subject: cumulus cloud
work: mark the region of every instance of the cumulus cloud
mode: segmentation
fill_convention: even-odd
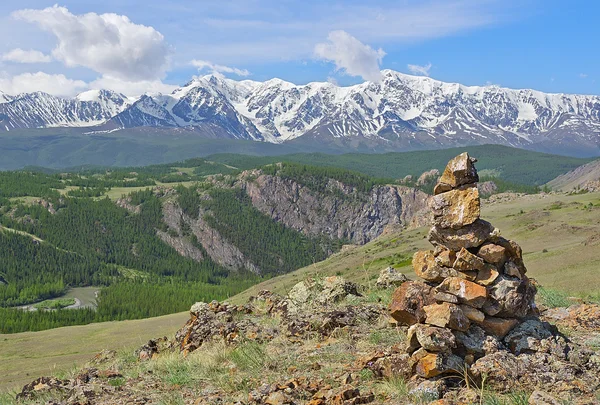
[[[215,64],[211,62],[207,61],[194,59],[189,63],[200,71],[206,69],[212,72],[223,73],[231,73],[240,76],[245,77],[251,74],[248,70],[244,69],[240,69],[223,65]]]
[[[376,50],[363,43],[345,31],[340,30],[330,32],[328,36],[328,42],[318,43],[314,49],[315,58],[333,62],[338,70],[342,71],[351,76],[359,76],[366,80],[373,81],[379,81],[382,76],[380,70],[380,66],[385,53],[382,49]]]
[[[418,75],[429,76],[429,72],[433,64],[429,63],[423,66],[419,65],[409,64],[407,66],[410,72],[416,75]]]
[[[22,93],[27,93],[39,91],[59,96],[72,96],[88,88],[88,84],[80,80],[73,80],[69,79],[62,74],[48,74],[41,71],[36,73],[25,73],[10,77],[0,77],[0,89],[8,94],[16,95]]]
[[[159,80],[128,81],[109,76],[103,76],[89,84],[90,89],[109,89],[123,94],[130,97],[136,97],[146,93],[156,93],[169,94],[179,86],[166,84]]]
[[[55,6],[39,10],[35,9],[26,9],[17,11],[12,14],[14,18],[38,25],[42,29],[51,33],[57,38],[57,44],[51,55],[69,67],[84,66],[104,75],[130,81],[153,80],[163,76],[168,66],[171,49],[160,32],[151,27],[133,23],[128,17],[111,13],[105,14],[88,13],[81,15],[74,15],[66,7]]]
[[[0,58],[1,60],[6,61],[18,63],[46,63],[51,62],[51,57],[39,51],[35,50],[25,50],[17,48],[3,54]]]

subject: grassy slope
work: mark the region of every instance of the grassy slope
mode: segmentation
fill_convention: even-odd
[[[491,204],[484,207],[483,216],[501,230],[503,235],[518,242],[523,248],[529,273],[545,286],[583,295],[600,293],[600,257],[597,252],[600,244],[600,192],[581,195],[526,196],[513,201]],[[105,348],[138,347],[150,338],[174,333],[188,318],[187,312],[151,319],[62,328],[48,331],[10,335],[0,335],[0,388],[15,387],[24,383],[41,374],[47,374],[54,369],[67,369],[75,364],[82,364],[94,354]],[[298,281],[310,276],[324,276],[341,274],[351,280],[364,284],[374,283],[379,271],[390,264],[396,266],[410,277],[414,277],[407,258],[416,250],[430,247],[425,238],[427,229],[421,228],[401,233],[389,233],[366,245],[350,247],[324,261],[289,274],[266,281],[233,298],[232,302],[241,302],[262,289],[269,289],[283,293]],[[586,241],[591,242],[595,234],[597,239],[594,243],[585,245]],[[591,202],[595,205],[590,208],[583,208]],[[24,359],[22,353],[28,353]]]

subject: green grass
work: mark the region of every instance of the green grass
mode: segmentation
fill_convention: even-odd
[[[63,298],[59,299],[46,300],[33,305],[33,307],[39,310],[55,310],[64,308],[75,304],[76,300],[73,298]]]

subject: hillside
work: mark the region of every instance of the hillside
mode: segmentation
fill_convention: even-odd
[[[600,188],[600,159],[583,165],[557,177],[547,183],[552,189],[566,191],[584,189],[589,186],[597,189]]]
[[[524,196],[505,195],[493,198],[482,207],[482,215],[500,229],[505,237],[518,240],[522,247],[529,275],[539,281],[545,290],[541,295],[559,305],[568,305],[567,295],[598,298],[600,290],[598,270],[600,266],[596,253],[600,232],[600,192],[575,195],[552,194],[548,195]],[[323,261],[261,283],[227,301],[240,304],[263,289],[285,294],[295,283],[311,277],[320,278],[333,275],[341,275],[351,281],[367,286],[373,286],[381,269],[391,265],[410,277],[414,277],[410,265],[412,253],[427,246],[425,227],[412,230],[390,231],[363,246],[351,246]],[[90,358],[90,352],[97,351],[104,347],[114,349],[130,346],[130,351],[144,342],[132,343],[116,336],[127,336],[131,326],[126,322],[110,323],[113,334],[91,346],[86,337],[95,336],[100,325],[61,328],[50,331],[22,334],[0,335],[0,369],[12,372],[11,378],[0,378],[4,387],[13,387],[31,380],[27,370],[13,370],[14,358],[3,353],[18,353],[24,340],[31,347],[32,359],[28,370],[38,370],[53,368],[60,370],[70,369],[74,362],[81,365]],[[141,330],[148,330],[162,326],[161,332],[144,336],[172,335],[188,315],[183,313],[152,319],[135,321]],[[55,354],[46,349],[66,336],[81,337],[74,342],[69,353]],[[85,350],[77,344],[88,346]]]

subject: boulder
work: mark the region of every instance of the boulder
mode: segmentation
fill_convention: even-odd
[[[438,183],[444,185],[439,187],[439,190],[445,189],[449,187],[451,189],[456,188],[462,185],[475,183],[479,181],[479,177],[475,168],[474,164],[477,160],[469,156],[466,151],[449,161]]]
[[[535,307],[534,300],[536,289],[529,281],[527,277],[523,276],[523,280],[502,275],[497,278],[493,284],[488,287],[489,291],[489,296],[498,302],[500,311],[496,312],[498,316],[505,317],[515,317],[522,318],[528,315],[531,310]]]
[[[443,328],[449,328],[455,330],[465,331],[469,328],[470,323],[458,305],[449,303],[442,303],[440,304],[433,304],[423,307],[426,317],[425,322],[430,325],[434,325]]]
[[[416,371],[419,376],[426,378],[431,378],[439,375],[453,372],[461,375],[465,366],[463,359],[451,353],[429,353],[417,362]]]
[[[433,226],[428,235],[428,239],[433,245],[437,246],[441,245],[449,249],[457,251],[464,247],[467,249],[480,246],[489,239],[496,236],[498,232],[489,222],[479,219],[471,224],[455,230],[447,228],[442,228],[438,226]]]
[[[430,204],[433,214],[433,220],[434,224],[442,228],[458,229],[474,222],[479,219],[480,213],[480,202],[478,190],[475,186],[471,187],[466,186],[440,194],[436,195],[430,200]]]
[[[416,275],[424,280],[432,282],[439,282],[452,275],[457,275],[457,273],[454,269],[438,265],[436,262],[433,251],[417,251],[413,257],[412,265]]]
[[[511,352],[517,355],[526,352],[537,351],[540,347],[540,341],[552,336],[552,331],[542,322],[536,319],[530,319],[513,328],[504,338],[504,342]]]
[[[421,282],[409,281],[404,283],[394,291],[389,307],[390,314],[400,325],[410,325],[424,321],[426,316],[423,308],[427,305],[434,303],[431,292],[431,287]]]
[[[488,333],[501,339],[505,337],[519,322],[517,319],[508,318],[504,318],[486,317],[479,325]]]
[[[409,280],[404,274],[398,271],[392,267],[387,267],[381,271],[376,283],[377,287],[383,288],[396,287]]]
[[[457,277],[448,277],[437,287],[440,291],[449,293],[458,297],[460,302],[476,308],[481,308],[486,301],[487,295],[487,291],[485,287],[473,282]]]

